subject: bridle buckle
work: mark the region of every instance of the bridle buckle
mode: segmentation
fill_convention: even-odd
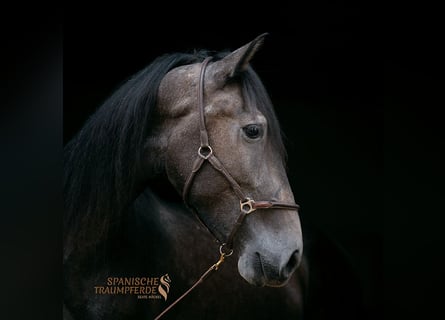
[[[250,214],[252,212],[256,210],[256,208],[254,208],[254,204],[255,202],[253,199],[247,198],[243,201],[241,199],[240,204],[240,210],[246,214]]]
[[[211,147],[207,145],[205,146],[200,146],[198,150],[198,155],[202,158],[206,160],[213,154],[213,151]]]

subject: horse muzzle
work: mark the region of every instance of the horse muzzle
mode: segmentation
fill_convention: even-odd
[[[265,252],[261,253],[259,250],[248,253],[241,254],[241,255],[238,261],[238,269],[241,276],[250,284],[261,287],[265,286],[276,287],[281,287],[287,284],[287,283],[300,264],[302,257],[302,250],[295,248],[292,250],[279,250],[273,253],[269,252]]]

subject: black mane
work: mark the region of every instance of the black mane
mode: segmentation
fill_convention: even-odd
[[[141,164],[145,141],[150,131],[151,116],[156,105],[158,87],[165,74],[173,68],[183,65],[201,62],[210,53],[203,51],[192,53],[178,53],[161,56],[121,86],[89,119],[81,130],[64,148],[64,199],[65,205],[64,228],[64,238],[65,254],[67,255],[74,249],[92,249],[99,244],[106,242],[119,226],[125,213],[137,195],[136,180]],[[250,68],[239,77],[247,103],[255,103],[269,121],[269,131],[274,144],[279,150],[284,160],[285,153],[280,130],[272,105],[265,89],[255,72]],[[221,58],[224,54],[220,53],[216,58]]]

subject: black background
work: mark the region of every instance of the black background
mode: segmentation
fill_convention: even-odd
[[[2,57],[0,139],[2,150],[0,161],[1,174],[1,240],[2,264],[1,319],[61,319],[62,257],[61,153],[63,145],[81,126],[83,122],[120,83],[163,53],[201,48],[234,49],[264,32],[270,32],[264,46],[252,63],[269,91],[287,139],[289,155],[289,174],[296,199],[302,206],[302,219],[305,224],[320,230],[343,248],[358,276],[370,318],[383,319],[383,300],[386,315],[391,312],[394,318],[433,318],[443,305],[441,292],[443,281],[443,231],[443,128],[441,111],[443,98],[434,94],[443,90],[440,80],[443,76],[439,10],[434,6],[404,3],[373,4],[349,1],[314,1],[301,3],[255,4],[249,7],[234,3],[190,3],[182,5],[167,3],[145,8],[117,5],[98,8],[77,6],[44,8],[39,4],[10,10],[6,7],[1,11]]]
[[[82,12],[69,17],[64,30],[64,141],[68,141],[93,111],[127,78],[150,63],[156,57],[165,53],[191,51],[195,49],[234,50],[264,32],[269,33],[264,45],[251,63],[263,81],[270,95],[287,139],[289,175],[297,202],[301,204],[303,224],[319,230],[340,247],[358,277],[367,313],[371,319],[381,317],[383,244],[382,180],[383,170],[383,106],[381,98],[382,75],[383,67],[378,44],[379,21],[373,19],[372,8],[352,3],[319,1],[310,3],[272,7],[266,5],[253,9],[236,7],[229,9],[210,6],[181,13],[116,7],[110,12]],[[323,262],[332,264],[334,270],[336,260]]]

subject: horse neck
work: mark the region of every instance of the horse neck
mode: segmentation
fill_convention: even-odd
[[[170,268],[174,267],[176,269],[180,266],[187,268],[188,277],[196,277],[196,274],[202,271],[204,265],[211,262],[215,257],[215,253],[218,247],[213,238],[205,228],[201,225],[197,219],[185,206],[182,202],[173,200],[153,190],[158,188],[155,186],[152,187],[147,187],[135,202],[134,207],[135,226],[139,231],[135,239],[138,243],[139,247],[143,246],[148,253],[150,261],[156,261],[160,268]],[[201,265],[195,265],[193,261],[200,261]],[[209,261],[202,257],[210,257]],[[174,264],[175,266],[167,264]]]

